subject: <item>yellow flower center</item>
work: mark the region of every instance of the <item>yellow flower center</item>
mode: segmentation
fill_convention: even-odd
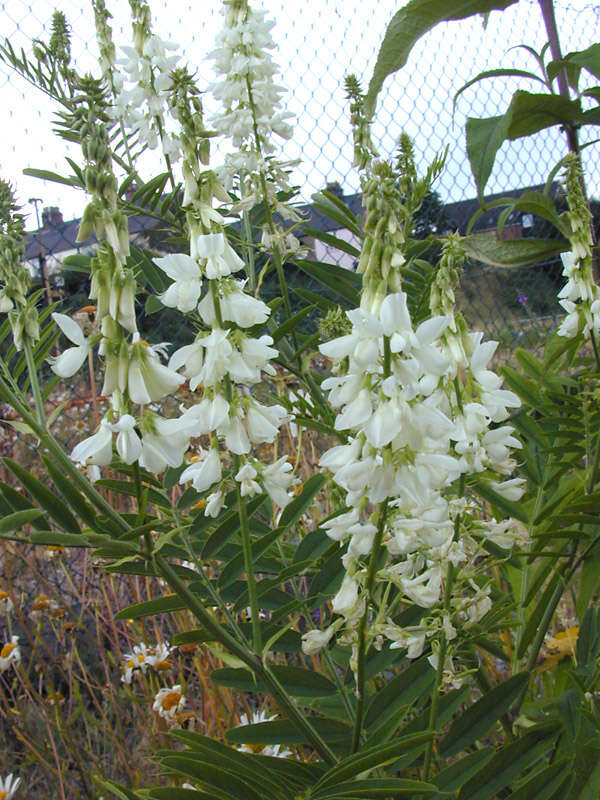
[[[44,595],[39,595],[34,601],[31,608],[32,611],[36,611],[47,610],[50,606],[50,601],[48,597]]]
[[[4,591],[5,590],[0,590],[0,601],[1,601],[9,597],[8,592]]]
[[[163,697],[161,703],[162,707],[166,712],[177,706],[181,699],[181,693],[175,691],[171,691]]]
[[[15,643],[11,642],[5,644],[0,652],[0,658],[8,658],[10,654],[17,646]],[[1,800],[1,795],[0,799]]]
[[[6,791],[1,790],[0,793],[0,800],[5,800],[8,796],[8,792]]]
[[[167,660],[163,660],[156,662],[155,667],[156,670],[162,671],[166,671],[171,669],[171,665],[169,661]]]

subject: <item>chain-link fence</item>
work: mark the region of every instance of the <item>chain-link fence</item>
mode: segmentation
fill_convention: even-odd
[[[486,23],[478,17],[438,26],[417,43],[404,70],[387,79],[380,96],[372,134],[381,154],[391,154],[402,129],[413,138],[421,170],[448,144],[446,168],[424,223],[432,229],[464,229],[476,206],[475,189],[465,150],[464,131],[467,116],[492,116],[505,110],[516,87],[539,92],[539,84],[527,79],[499,78],[474,85],[461,95],[453,109],[454,93],[479,72],[500,66],[536,70],[535,59],[520,44],[540,50],[547,39],[540,8],[536,0],[523,0],[502,12],[492,12]],[[310,7],[301,9],[283,0],[265,0],[260,4],[276,22],[274,37],[280,46],[275,58],[281,66],[280,82],[288,89],[287,105],[296,116],[295,136],[284,148],[285,156],[302,159],[294,175],[304,202],[327,184],[359,211],[359,177],[352,165],[352,140],[343,85],[345,74],[352,70],[367,85],[379,46],[390,19],[401,4],[398,0],[312,0]],[[85,304],[86,285],[75,272],[60,276],[59,266],[66,254],[93,250],[93,242],[76,243],[77,221],[84,205],[84,194],[61,184],[24,177],[21,170],[29,166],[67,173],[66,154],[79,162],[79,150],[51,134],[53,107],[50,100],[0,62],[0,82],[3,141],[0,156],[0,172],[16,184],[20,198],[30,202],[28,260],[46,282],[49,299],[61,300],[71,311]],[[470,323],[509,348],[519,345],[535,347],[555,323],[560,310],[555,298],[561,281],[559,261],[507,273],[472,263],[464,273],[460,303]],[[212,66],[205,58],[221,25],[219,0],[207,0],[200,4],[184,0],[152,1],[154,31],[179,45],[183,59],[196,68],[198,84],[204,88],[212,80]],[[501,147],[487,191],[500,196],[542,186],[552,168],[567,151],[563,133],[555,128]],[[36,38],[48,40],[53,6],[44,0],[17,0],[0,4],[4,33],[15,49],[30,52]],[[555,11],[563,53],[592,45],[600,8],[592,3],[555,0]],[[58,8],[65,13],[72,29],[72,59],[79,71],[97,69],[92,8],[61,0]],[[128,3],[108,2],[117,46],[130,42]],[[504,235],[517,237],[540,234],[540,220],[516,212],[508,219]],[[590,196],[600,196],[600,169],[593,146],[583,152]],[[148,217],[131,218],[131,234],[151,242],[155,225]],[[315,243],[316,257],[343,264],[344,255]],[[142,161],[142,174],[146,179],[161,167],[151,156]],[[80,402],[93,402],[90,380],[80,385]],[[480,218],[479,229],[495,229],[497,214]],[[206,93],[205,106],[209,115],[215,101]],[[155,317],[152,323],[161,340],[170,332],[157,330]],[[594,133],[587,127],[583,141],[594,139]],[[217,146],[215,162],[224,155]]]

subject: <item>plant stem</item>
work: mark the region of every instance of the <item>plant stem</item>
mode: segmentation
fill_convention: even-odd
[[[387,517],[388,505],[387,497],[381,507],[377,528],[370,556],[367,576],[364,593],[365,597],[365,610],[359,624],[358,637],[357,676],[357,702],[352,744],[352,752],[356,752],[359,748],[363,724],[366,656],[367,649],[366,644],[366,629],[370,607],[373,597],[373,586]]]
[[[44,408],[44,404],[39,384],[37,371],[30,341],[24,342],[24,350],[29,377],[35,404],[37,420],[42,427],[46,430],[46,421]]]
[[[0,393],[8,404],[12,406],[19,414],[25,423],[30,426],[49,452],[53,456],[73,482],[94,505],[123,531],[129,530],[130,526],[122,517],[102,496],[77,468],[64,452],[61,446],[47,430],[44,424],[39,423],[36,417],[32,414],[27,406],[19,400],[4,379],[0,377]]]
[[[262,653],[262,633],[260,625],[259,607],[256,589],[256,583],[252,558],[252,551],[250,533],[248,522],[247,511],[244,498],[242,497],[240,484],[236,481],[237,498],[244,560],[247,582],[251,613],[252,635],[254,651],[258,653]],[[236,458],[236,466],[239,470],[239,458]]]
[[[160,553],[156,553],[153,557],[157,569],[175,592],[185,603],[187,607],[217,640],[244,663],[254,673],[264,681],[281,709],[303,734],[323,759],[330,764],[336,763],[337,759],[329,747],[298,708],[278,680],[256,654],[249,652],[246,646],[241,644],[207,612],[197,597],[190,590]]]

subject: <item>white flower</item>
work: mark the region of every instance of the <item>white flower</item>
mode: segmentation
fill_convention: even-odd
[[[179,713],[183,710],[186,700],[183,694],[181,685],[175,685],[171,688],[163,688],[158,691],[154,698],[153,708],[158,714],[168,722],[174,721]]]
[[[20,663],[21,659],[20,649],[18,645],[19,637],[13,635],[10,642],[4,644],[0,651],[0,675],[4,672],[13,664]]]
[[[348,617],[354,609],[358,601],[358,585],[350,574],[346,573],[340,589],[333,599],[332,604],[332,609],[334,613],[339,614],[343,616]]]
[[[0,780],[0,800],[12,800],[21,782],[21,778],[14,778],[12,773],[5,778]]]
[[[358,522],[359,517],[359,513],[357,509],[353,507],[349,512],[343,513],[321,523],[320,528],[324,529],[328,537],[335,541],[342,542],[351,535],[349,530],[351,526]]]
[[[265,490],[273,502],[281,508],[283,508],[288,505],[292,498],[288,493],[288,490],[296,481],[293,475],[292,465],[289,462],[287,456],[283,456],[272,464],[262,468],[261,475],[262,480]]]
[[[185,254],[172,254],[164,257],[153,259],[154,263],[162,269],[174,282],[159,298],[164,306],[178,308],[183,314],[194,310],[200,296],[201,290],[202,273],[196,260]]]
[[[224,506],[225,500],[224,493],[220,490],[210,494],[206,499],[206,506],[204,510],[205,516],[216,518]]]
[[[240,327],[245,328],[264,323],[271,313],[269,307],[262,301],[246,293],[242,289],[245,282],[230,281],[222,286],[219,293],[219,303],[222,322],[228,321],[233,322]],[[207,325],[214,326],[217,320],[212,293],[208,292],[198,306],[198,310],[202,319]]]
[[[80,368],[86,359],[90,350],[88,342],[84,335],[80,326],[72,319],[66,315],[57,313],[53,313],[52,318],[67,338],[77,346],[69,348],[57,357],[51,357],[48,359],[52,370],[59,376],[64,378],[73,376]]]
[[[212,398],[210,396],[204,395],[201,402],[185,410],[180,420],[185,426],[188,433],[191,437],[198,437],[215,430],[228,416],[230,407],[228,401],[220,394],[216,393]]]
[[[135,430],[136,422],[135,418],[128,414],[124,414],[117,423],[110,425],[112,430],[118,432],[116,443],[116,449],[121,459],[127,464],[132,464],[139,459],[142,451],[142,443]]]
[[[246,427],[250,441],[255,444],[262,443],[272,443],[277,435],[280,427],[283,423],[289,419],[287,412],[283,407],[278,405],[270,406],[266,406],[251,398],[247,411],[246,418]]]
[[[0,614],[9,615],[14,609],[14,605],[7,591],[3,590],[0,590]]]
[[[132,402],[143,405],[160,400],[177,389],[183,381],[182,377],[173,370],[161,364],[155,352],[141,341],[133,344],[131,348],[127,382],[129,395]]]
[[[109,464],[112,458],[112,435],[111,424],[105,419],[103,419],[96,433],[76,445],[71,454],[71,459],[77,463],[86,466],[89,464],[97,466],[105,466]]]
[[[223,233],[200,234],[192,244],[195,248],[194,257],[205,260],[204,273],[208,279],[223,278],[244,268],[244,262],[231,247]]]
[[[235,454],[240,455],[250,452],[251,444],[242,421],[241,412],[240,408],[236,412],[221,423],[217,430],[217,434],[225,438],[225,442],[226,448]]]
[[[330,641],[336,630],[336,625],[332,625],[323,631],[317,630],[312,630],[307,632],[302,635],[302,651],[307,655],[312,655],[323,649]]]
[[[221,461],[217,450],[211,449],[205,459],[194,462],[184,470],[179,479],[179,483],[185,483],[191,480],[193,488],[199,493],[203,492],[211,486],[221,480],[222,472]],[[213,509],[217,501],[213,500]],[[208,514],[210,517],[214,514]]]
[[[252,496],[261,492],[261,488],[255,479],[257,476],[257,471],[250,463],[245,463],[235,476],[235,480],[240,483],[240,489],[242,497],[248,496]]]
[[[189,436],[186,430],[187,426],[180,419],[165,419],[155,415],[144,418],[145,427],[142,438],[142,451],[138,461],[141,466],[156,474],[163,472],[167,466],[178,467],[183,463],[184,454],[189,444]]]

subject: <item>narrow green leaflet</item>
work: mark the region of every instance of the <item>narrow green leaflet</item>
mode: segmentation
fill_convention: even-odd
[[[369,749],[360,751],[346,758],[326,773],[313,788],[313,794],[318,797],[324,790],[329,789],[344,781],[367,772],[377,767],[392,763],[402,755],[409,751],[424,749],[427,744],[435,735],[431,732],[426,732],[403,737],[396,739],[393,743],[386,746],[376,746]]]
[[[227,740],[233,744],[280,744],[285,745],[310,744],[303,733],[289,720],[277,720],[270,722],[265,722],[252,725],[240,726],[226,731]],[[334,719],[311,716],[311,724],[323,739],[329,743],[344,743],[351,734],[351,728],[342,722]]]
[[[20,531],[23,526],[42,516],[44,512],[39,509],[25,509],[27,510],[18,511],[3,517],[0,520],[0,534],[3,534],[15,531]]]
[[[175,594],[171,594],[132,605],[120,610],[115,616],[115,619],[137,619],[142,617],[184,609],[186,607],[183,601]]]
[[[513,743],[500,749],[459,791],[458,800],[489,800],[523,774],[526,769],[537,764],[542,757],[548,752],[559,729],[559,724],[550,724],[536,727]]]
[[[291,666],[275,665],[270,668],[273,674],[290,695],[300,697],[320,697],[335,694],[337,690],[336,686],[325,676],[312,670]],[[243,691],[269,693],[266,684],[256,677],[248,669],[223,668],[211,671],[211,679],[219,685],[225,686]]]
[[[384,687],[375,694],[366,710],[365,721],[367,728],[377,729],[380,725],[396,715],[405,707],[409,706],[420,697],[430,692],[435,680],[435,673],[426,659],[421,659],[412,663],[398,675],[390,680]],[[403,720],[398,715],[398,725]]]
[[[73,533],[82,533],[79,524],[67,506],[58,497],[27,470],[9,458],[5,458],[4,462],[36,501],[57,523],[67,531]]]
[[[525,672],[513,676],[486,693],[481,699],[471,706],[455,720],[447,734],[439,745],[439,753],[444,758],[455,755],[482,737],[510,708],[528,684],[531,673]]]

